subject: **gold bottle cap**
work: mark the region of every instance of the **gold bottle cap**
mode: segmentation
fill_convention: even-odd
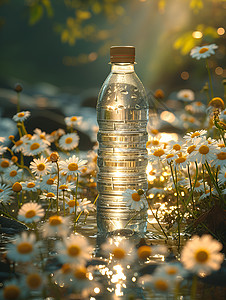
[[[110,49],[110,61],[113,63],[134,63],[135,61],[135,47],[133,46],[112,46]]]

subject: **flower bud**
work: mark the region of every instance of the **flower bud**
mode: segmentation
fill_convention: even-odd
[[[12,156],[11,159],[13,163],[16,163],[18,160],[17,156]]]
[[[18,193],[22,190],[22,186],[19,182],[15,182],[12,187],[12,189],[13,191]]]
[[[15,139],[14,135],[11,135],[7,138],[9,138],[9,140],[13,141]]]
[[[56,152],[52,152],[50,155],[49,159],[51,160],[49,161],[56,162],[59,160],[59,154]]]
[[[23,90],[23,86],[19,83],[16,83],[14,87],[14,92],[15,90],[18,94],[19,93]]]

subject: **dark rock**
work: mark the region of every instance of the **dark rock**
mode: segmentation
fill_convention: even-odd
[[[28,229],[27,226],[15,220],[2,216],[0,216],[0,233],[2,233],[9,234],[9,235],[21,233],[23,231]]]

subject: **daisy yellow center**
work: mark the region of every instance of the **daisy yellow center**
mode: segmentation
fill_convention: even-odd
[[[34,274],[29,274],[26,279],[26,281],[28,285],[31,289],[37,289],[41,286],[42,282],[42,279],[40,275],[36,273],[32,273]]]
[[[131,196],[133,200],[137,202],[140,201],[140,197],[141,198],[139,194],[137,193],[133,193]]]
[[[87,167],[83,167],[81,170],[82,173],[85,173],[87,171]]]
[[[194,145],[192,145],[188,147],[187,152],[190,154],[195,150],[196,146]]]
[[[22,190],[22,186],[19,182],[15,182],[12,187],[12,190],[15,192],[20,192]]]
[[[226,152],[221,152],[217,154],[217,158],[220,160],[225,160],[226,158]]]
[[[0,193],[4,191],[3,189],[0,189]]]
[[[157,173],[153,170],[151,170],[149,173],[149,175],[153,176]]]
[[[45,139],[45,134],[43,133],[44,134],[40,134],[40,138],[43,139]]]
[[[68,189],[68,186],[65,184],[62,185],[61,186],[60,184],[59,189],[64,190]]]
[[[152,129],[151,132],[152,134],[156,135],[160,132],[156,129]]]
[[[171,153],[167,155],[166,156],[167,159],[170,158],[174,157],[174,154]]]
[[[37,165],[37,169],[40,171],[43,171],[46,167],[44,163],[41,163]]]
[[[202,54],[208,51],[209,49],[206,47],[204,47],[200,49],[199,52],[201,54]]]
[[[21,293],[20,289],[15,285],[11,284],[13,285],[9,285],[4,288],[3,295],[4,299],[8,300],[12,300],[19,299],[19,297]]]
[[[207,251],[203,250],[200,250],[196,252],[195,257],[196,261],[199,263],[203,263],[207,262],[207,261],[209,257],[209,255]]]
[[[159,145],[159,141],[158,140],[154,140],[153,139],[152,144],[155,146]]]
[[[168,283],[165,281],[161,279],[157,279],[154,284],[155,288],[158,290],[163,291],[167,291],[168,287]]]
[[[54,179],[50,178],[45,182],[49,185],[52,185],[54,183]]]
[[[9,173],[10,177],[15,177],[17,175],[17,171],[15,170],[13,170]]]
[[[152,142],[150,141],[149,140],[146,144],[146,147],[150,146]]]
[[[203,155],[205,155],[209,153],[209,147],[205,145],[202,145],[199,149],[199,153]]]
[[[191,135],[191,138],[193,138],[201,135],[200,134],[199,132],[195,132]]]
[[[205,189],[205,194],[211,193],[210,192],[210,190],[208,188],[206,191]]]
[[[226,178],[226,173],[225,171],[224,177]]]
[[[223,114],[226,115],[226,111],[224,111]]]
[[[77,268],[74,272],[74,276],[76,279],[83,280],[87,279],[87,271],[85,267],[81,267]]]
[[[19,141],[15,142],[15,144],[17,147],[23,144],[23,141],[21,140],[17,140]]]
[[[4,168],[10,167],[9,166],[9,161],[5,160],[4,159],[1,163],[1,167]]]
[[[78,165],[75,163],[70,163],[68,166],[69,171],[74,171],[78,170]]]
[[[167,274],[169,275],[173,275],[177,274],[177,268],[173,267],[169,267],[167,270]]]
[[[117,259],[123,259],[125,257],[126,253],[124,249],[118,247],[116,248],[112,251],[113,256]]]
[[[40,144],[38,143],[34,143],[30,146],[30,150],[35,150],[39,148],[40,146]]]
[[[67,263],[66,263],[62,265],[61,270],[63,274],[68,274],[71,270],[71,268],[69,264]]]
[[[163,149],[159,149],[155,151],[154,151],[153,155],[157,157],[159,157],[163,155],[164,153],[165,155],[165,153]]]
[[[59,216],[51,216],[49,219],[49,223],[51,226],[55,226],[63,224],[62,223],[62,218]]]
[[[69,207],[74,207],[76,203],[76,201],[75,200],[71,200],[67,202],[67,203]]]
[[[55,194],[51,192],[50,192],[48,193],[47,193],[46,197],[51,198],[55,197]]]
[[[30,182],[27,184],[27,188],[31,188],[35,187],[35,183],[31,182]]]
[[[21,117],[19,118],[24,117],[25,114],[22,112],[20,113],[18,113],[18,117]]]
[[[77,121],[77,117],[76,116],[72,116],[74,117],[71,117],[71,121],[73,122]]]
[[[202,106],[202,102],[198,101],[196,103],[197,106]]]
[[[194,123],[195,122],[195,118],[191,117],[189,117],[188,120],[189,122]]]
[[[29,210],[25,213],[25,217],[28,218],[33,218],[36,214],[35,210]]]
[[[186,157],[180,156],[182,157],[179,157],[174,161],[178,164],[182,163],[186,161]]]
[[[72,257],[78,256],[81,252],[81,248],[77,245],[72,245],[68,247],[67,252],[69,256],[74,256]]]
[[[195,185],[195,187],[200,187],[200,185],[201,185],[199,181],[197,181]]]
[[[177,151],[181,150],[181,146],[179,144],[175,144],[173,147],[173,149]]]
[[[33,248],[33,247],[30,243],[26,242],[23,242],[17,245],[17,251],[21,254],[28,254],[32,252]]]
[[[69,137],[65,139],[65,143],[67,144],[71,144],[73,140],[71,137]]]
[[[188,98],[190,96],[186,93],[184,93],[183,96],[184,98]]]
[[[146,246],[143,246],[139,247],[138,252],[138,257],[144,260],[146,259],[151,255],[152,251],[151,247],[144,245]]]

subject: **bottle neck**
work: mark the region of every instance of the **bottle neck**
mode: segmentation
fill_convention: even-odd
[[[133,73],[134,71],[134,64],[132,63],[112,63],[111,72],[114,73]]]

